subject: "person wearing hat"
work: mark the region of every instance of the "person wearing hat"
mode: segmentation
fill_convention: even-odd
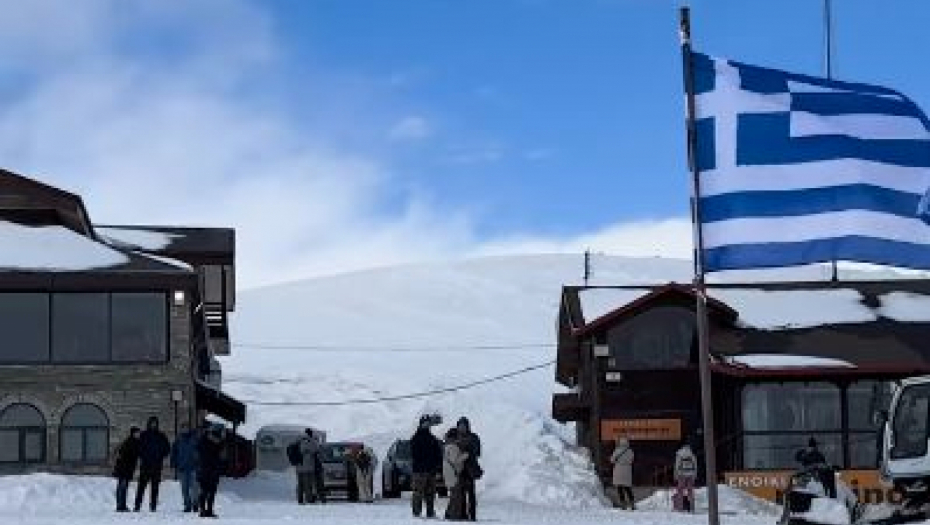
[[[819,444],[812,435],[809,439],[807,448],[801,450],[796,454],[796,458],[803,468],[812,472],[817,476],[823,486],[827,496],[832,498],[836,496],[836,491],[835,476],[832,470],[828,465],[825,456],[819,449]]]
[[[126,512],[129,510],[127,506],[127,496],[129,485],[133,477],[138,464],[140,448],[139,439],[140,430],[137,426],[132,426],[128,436],[120,445],[117,452],[113,475],[117,479],[116,500],[116,512]]]
[[[426,507],[426,518],[435,518],[435,509],[436,477],[442,468],[443,456],[442,446],[440,442],[431,432],[432,419],[427,415],[423,415],[419,421],[418,428],[410,440],[412,465],[412,479],[413,493],[411,501],[413,516],[420,517],[424,503]]]
[[[214,509],[215,499],[221,475],[225,469],[225,428],[218,425],[210,428],[197,443],[197,448],[199,456],[197,478],[200,485],[199,502],[200,517],[211,518],[217,518]]]

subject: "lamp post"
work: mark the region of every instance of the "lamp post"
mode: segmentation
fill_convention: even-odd
[[[174,435],[176,439],[178,435],[179,421],[179,405],[183,398],[183,391],[179,389],[176,389],[171,391],[171,398],[174,405]]]

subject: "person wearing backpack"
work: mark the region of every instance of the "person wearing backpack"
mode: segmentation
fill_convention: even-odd
[[[363,447],[355,450],[352,458],[355,466],[355,479],[357,486],[358,499],[362,502],[371,503],[374,501],[372,492],[373,472],[377,465],[377,461],[371,448]]]
[[[306,435],[290,445],[287,450],[289,460],[295,467],[297,479],[297,500],[298,504],[314,503],[319,495],[321,502],[325,502],[325,497],[322,492],[322,486],[317,486],[317,470],[319,451],[319,445],[312,430],[308,428],[304,431]]]
[[[697,474],[697,459],[687,442],[676,452],[674,467],[674,478],[676,482],[676,489],[674,497],[675,510],[680,511],[693,512],[695,504],[694,495],[694,487]]]

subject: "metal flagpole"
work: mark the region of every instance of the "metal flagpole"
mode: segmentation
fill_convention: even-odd
[[[687,109],[687,129],[688,161],[693,181],[693,194],[691,200],[691,208],[695,249],[694,256],[694,287],[696,299],[696,311],[699,352],[699,374],[700,380],[706,485],[708,505],[708,524],[713,525],[720,525],[718,502],[716,456],[710,365],[709,332],[706,302],[706,287],[704,277],[703,252],[703,235],[700,223],[700,180],[696,156],[695,102],[691,46],[690,13],[689,7],[681,7],[680,12],[680,30]]]
[[[824,63],[825,75],[827,79],[832,79],[832,58],[833,54],[832,21],[832,4],[831,0],[824,0],[823,5],[824,37]],[[838,265],[835,259],[831,261],[831,281],[835,282],[838,281]]]

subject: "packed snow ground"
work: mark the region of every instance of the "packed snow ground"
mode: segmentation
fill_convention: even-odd
[[[104,525],[120,523],[166,523],[197,522],[193,516],[180,512],[181,504],[177,483],[167,481],[162,484],[162,501],[158,513],[147,512],[120,514],[113,512],[113,479],[39,474],[0,478],[0,523],[15,525]],[[243,480],[223,480],[216,507],[220,522],[248,525],[261,524],[317,522],[331,524],[349,524],[402,525],[424,522],[411,516],[408,499],[379,501],[369,505],[334,501],[325,505],[298,506],[292,501],[293,486],[289,476],[260,475]],[[545,524],[561,525],[609,523],[623,525],[706,524],[706,516],[701,514],[686,515],[665,510],[649,510],[630,512],[607,509],[569,509],[534,506],[515,502],[483,502],[479,508],[479,522],[498,523],[502,525]],[[750,515],[724,513],[724,524],[771,525],[775,518],[773,514]],[[444,508],[445,500],[440,500],[438,507],[440,514]]]

